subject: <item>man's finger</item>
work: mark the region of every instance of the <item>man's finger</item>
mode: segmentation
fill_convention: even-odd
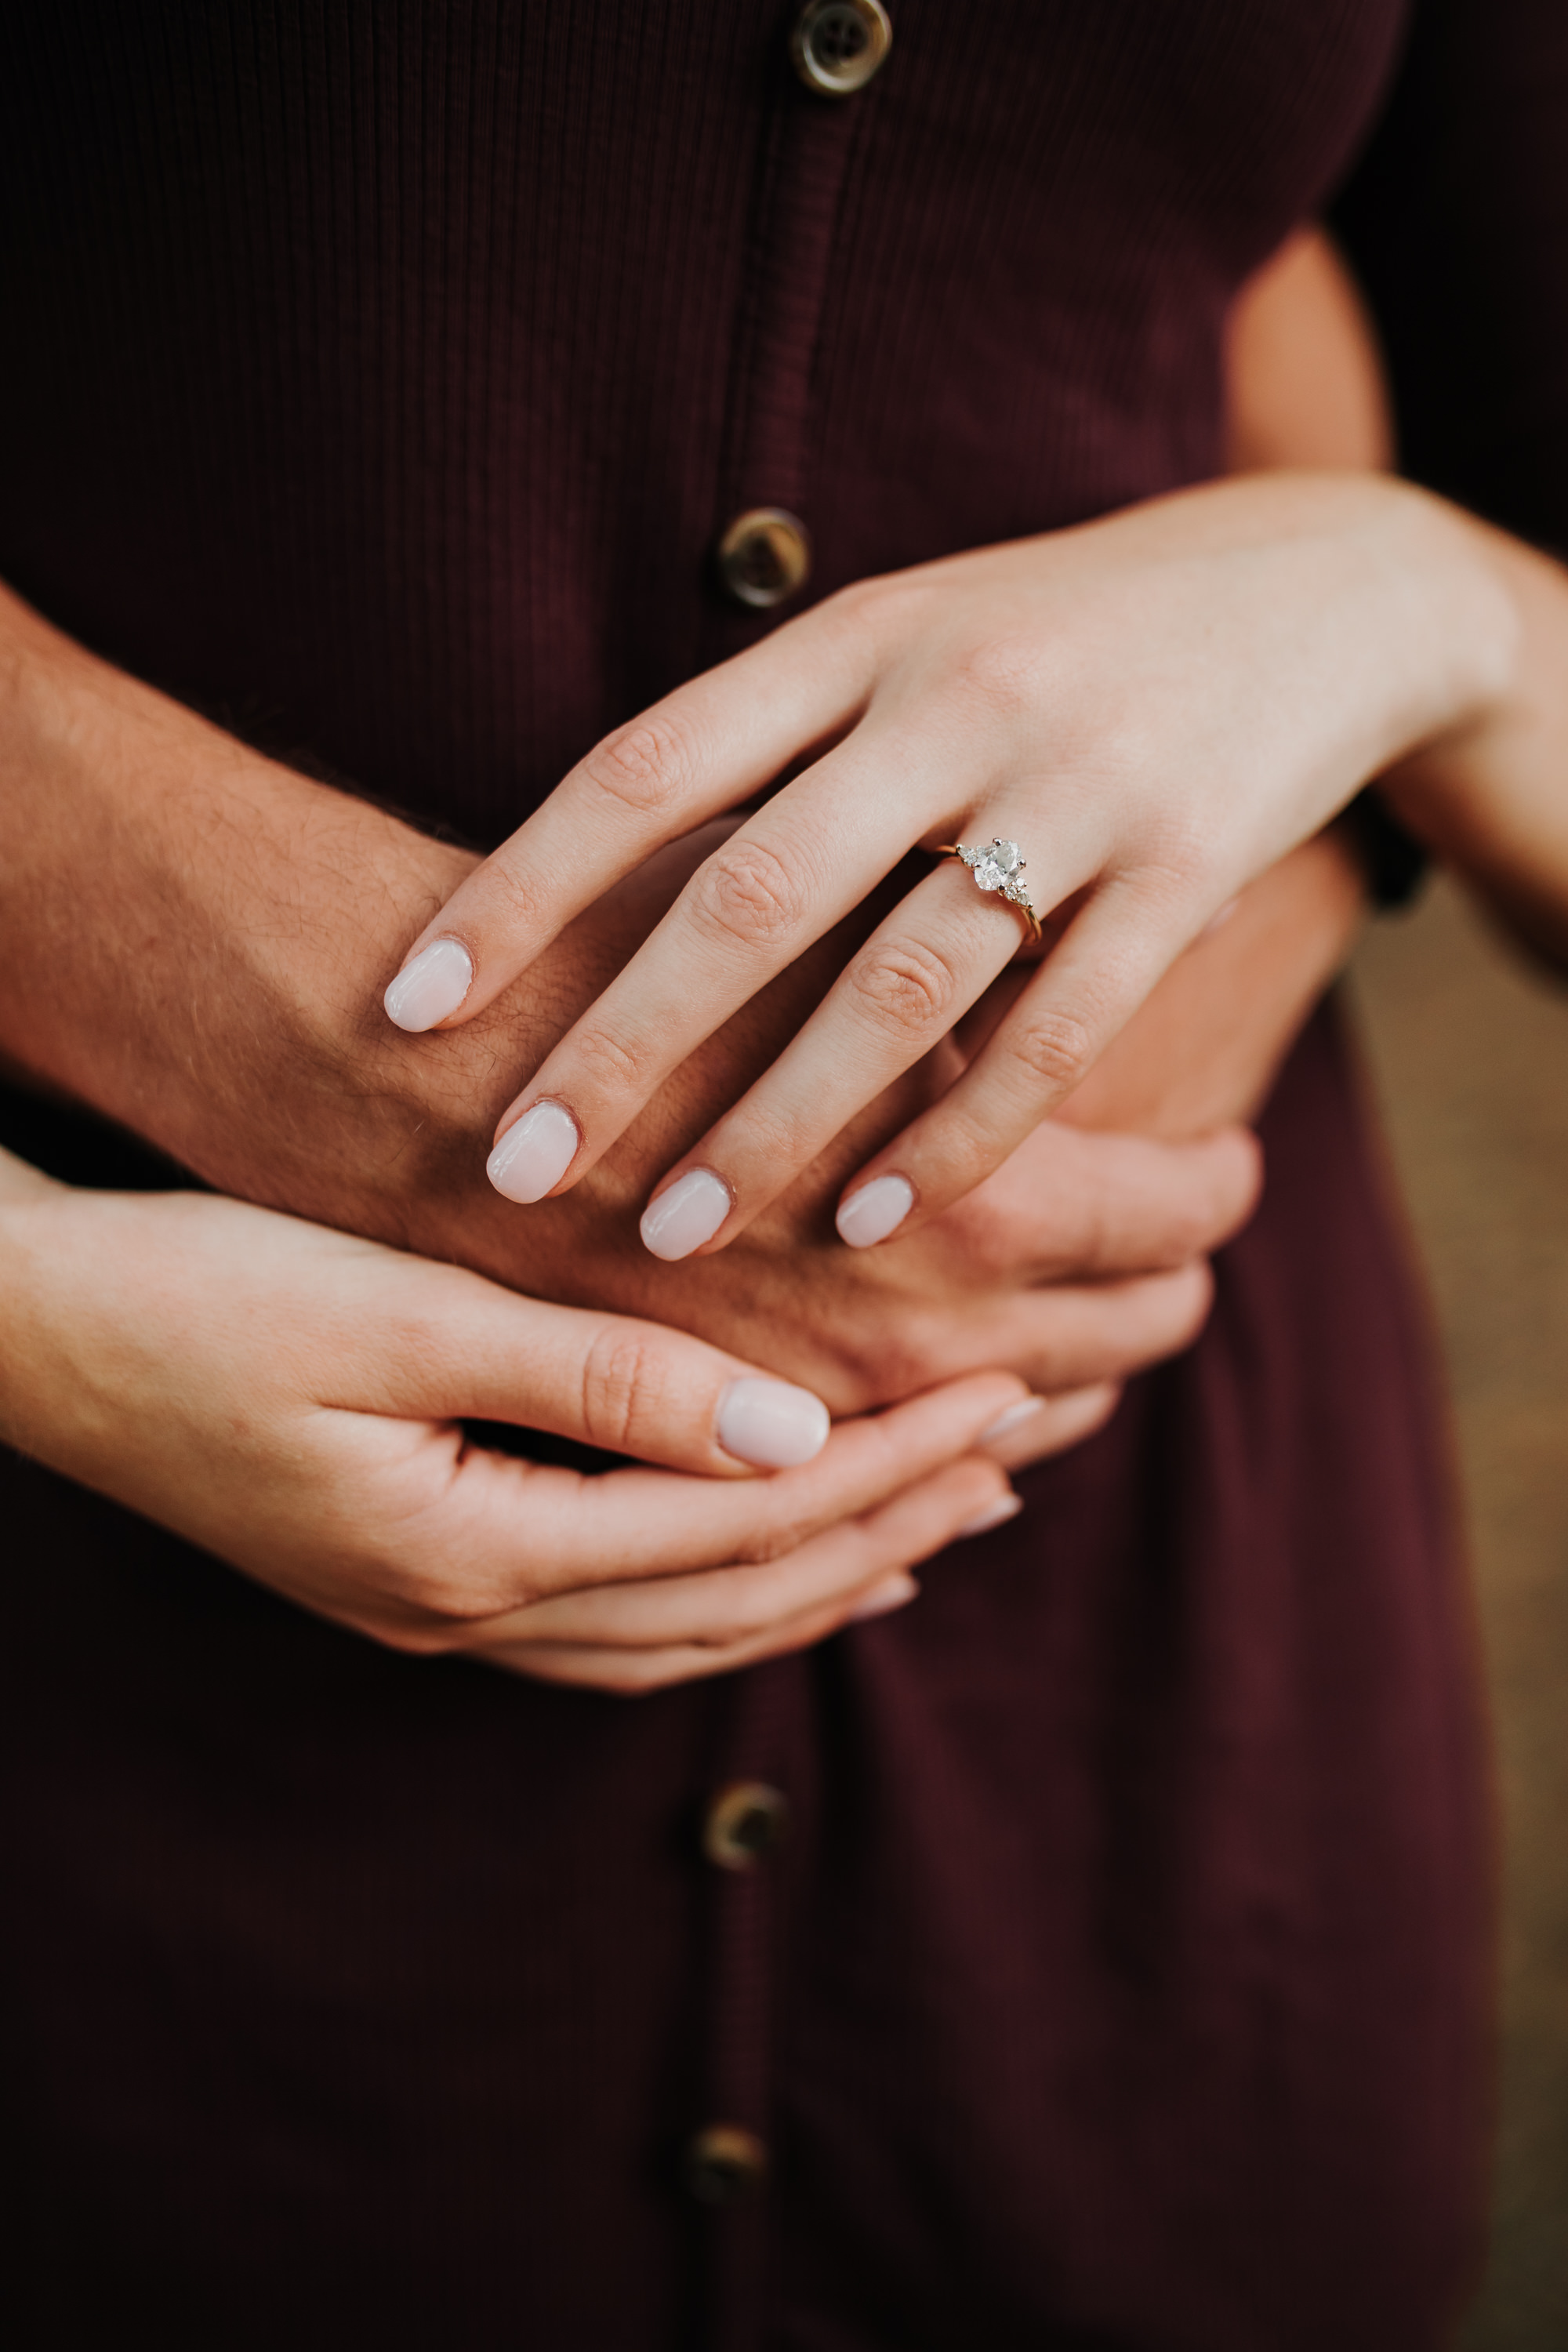
[[[1017,1419],[1005,1418],[998,1434],[985,1447],[986,1454],[1010,1473],[1072,1448],[1098,1432],[1113,1415],[1121,1395],[1121,1384],[1106,1381],[1055,1397],[1033,1397],[1016,1410]]]
[[[791,1612],[731,1641],[599,1642],[486,1642],[475,1654],[532,1676],[631,1696],[730,1671],[819,1642],[864,1615],[878,1614],[914,1595],[901,1581],[908,1570],[974,1528],[974,1521],[995,1525],[1007,1496],[994,1484],[989,1499],[976,1506],[977,1485],[951,1476],[899,1497],[884,1510],[824,1541],[841,1542],[856,1573],[836,1598]]]
[[[958,1251],[980,1281],[1016,1276],[1032,1281],[1124,1276],[1172,1269],[1215,1250],[1236,1233],[1256,1207],[1263,1174],[1260,1148],[1247,1130],[1231,1128],[1191,1144],[1159,1142],[1139,1136],[1089,1130],[1046,1122],[982,1185],[947,1211],[928,1228],[928,1242]]]
[[[781,1622],[809,1612],[849,1603],[868,1586],[946,1544],[959,1528],[993,1513],[1010,1492],[1001,1466],[973,1454],[914,1485],[872,1513],[839,1523],[773,1560],[727,1565],[696,1573],[567,1593],[515,1612],[486,1626],[479,1640],[487,1650],[518,1642],[649,1648],[690,1643],[730,1651],[767,1634]]]
[[[988,1371],[953,1381],[888,1411],[841,1423],[816,1462],[745,1483],[632,1468],[592,1477],[474,1448],[434,1487],[409,1486],[409,1505],[373,1537],[377,1549],[438,1637],[447,1621],[453,1630],[582,1587],[625,1583],[779,1557],[843,1520],[861,1517],[973,1449],[1024,1393],[1023,1383],[1009,1373]]]

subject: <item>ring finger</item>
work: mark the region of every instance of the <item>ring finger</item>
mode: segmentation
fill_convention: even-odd
[[[556,1045],[502,1118],[487,1171],[497,1191],[525,1204],[581,1179],[625,1129],[671,1072],[731,1016],[874,889],[918,836],[928,813],[940,805],[945,780],[935,746],[925,751],[923,773],[907,756],[902,761],[904,790],[895,809],[888,808],[889,747],[878,757],[864,729],[795,782],[706,857],[644,945]]]
[[[918,885],[855,955],[821,1004],[773,1064],[663,1180],[644,1213],[642,1235],[652,1254],[668,1260],[725,1245],[791,1183],[855,1116],[946,1035],[1016,952],[1025,930],[1018,913],[1007,904],[979,901],[965,871],[951,859]]]

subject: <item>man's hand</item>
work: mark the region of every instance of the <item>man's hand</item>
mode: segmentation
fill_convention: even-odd
[[[1183,1148],[1046,1130],[944,1230],[854,1265],[833,1236],[826,1205],[847,1161],[825,1160],[722,1265],[662,1267],[637,1241],[636,1212],[660,1153],[680,1149],[763,1066],[837,972],[874,904],[773,984],[684,1067],[594,1176],[567,1200],[523,1211],[496,1196],[482,1175],[487,1138],[522,1067],[562,1034],[660,916],[703,846],[679,844],[580,919],[521,986],[458,1036],[405,1037],[386,1024],[379,1001],[401,940],[418,929],[473,861],[369,805],[280,768],[83,652],[8,597],[0,604],[0,898],[10,950],[0,977],[0,1052],[159,1144],[225,1192],[458,1262],[544,1298],[619,1307],[685,1328],[810,1384],[843,1412],[906,1394],[954,1372],[1003,1363],[1050,1394],[1095,1390],[1187,1341],[1207,1304],[1203,1258],[1248,1212],[1257,1182],[1255,1152],[1237,1134]],[[916,1071],[848,1132],[845,1150],[872,1148],[934,1081]]]

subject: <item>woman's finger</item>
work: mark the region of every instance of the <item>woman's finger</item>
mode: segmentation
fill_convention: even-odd
[[[910,893],[856,954],[818,1008],[776,1061],[661,1181],[642,1220],[645,1243],[666,1260],[725,1246],[771,1202],[781,1195],[856,1115],[943,1038],[1016,952],[1025,934],[1017,914],[1003,902],[987,908],[963,868],[947,861]],[[679,1212],[687,1197],[720,1206],[714,1178],[729,1197],[723,1224],[698,1244],[689,1237],[700,1225]]]
[[[841,1423],[816,1462],[747,1484],[632,1468],[591,1477],[473,1448],[463,1449],[440,1480],[412,1468],[402,1490],[380,1466],[376,1454],[402,1444],[406,1423],[377,1424],[362,1416],[356,1435],[378,1524],[373,1547],[392,1564],[413,1604],[429,1615],[436,1633],[584,1587],[624,1583],[779,1557],[843,1520],[859,1517],[973,1450],[1025,1392],[1023,1381],[1008,1372],[985,1371],[957,1380],[888,1411]],[[430,1442],[452,1444],[437,1431]]]
[[[683,1332],[639,1319],[532,1301],[465,1271],[342,1241],[329,1244],[338,1278],[329,1311],[344,1328],[331,1381],[321,1381],[320,1403],[405,1416],[497,1421],[542,1430],[645,1462],[717,1477],[742,1478],[749,1469],[777,1470],[809,1463],[828,1441],[828,1410],[814,1393]]]
[[[952,803],[962,750],[933,730],[914,742],[867,724],[801,776],[712,851],[685,886],[649,938],[551,1052],[501,1118],[489,1167],[491,1182],[510,1199],[529,1203],[579,1181],[622,1133],[669,1075],[735,1013],[861,902]]]
[[[677,1644],[660,1649],[521,1643],[496,1652],[478,1654],[489,1663],[530,1678],[632,1699],[695,1680],[709,1679],[816,1645],[854,1621],[856,1611],[837,1607],[814,1610],[730,1651],[696,1644]],[[916,1580],[900,1572],[889,1599],[891,1607],[905,1605],[919,1596]],[[879,1607],[866,1612],[870,1616],[888,1612]]]
[[[873,652],[864,635],[836,621],[843,607],[830,601],[728,662],[689,682],[599,742],[517,832],[470,875],[415,942],[384,997],[388,1016],[408,1032],[460,1025],[493,1001],[571,920],[661,846],[750,798],[805,752],[838,734],[858,713],[869,690]]]
[[[1088,1074],[1099,1055],[1136,1011],[1202,924],[1168,877],[1121,877],[1096,891],[949,1093],[889,1143],[846,1186],[837,1216],[840,1234],[853,1247],[868,1246],[898,1232],[912,1233],[992,1174]]]
[[[490,1647],[515,1640],[649,1648],[689,1642],[730,1650],[768,1633],[777,1623],[809,1611],[849,1603],[871,1583],[946,1543],[958,1529],[991,1517],[1011,1493],[1005,1471],[989,1458],[973,1454],[912,1485],[868,1515],[841,1521],[779,1557],[612,1587],[597,1586],[552,1598],[498,1619],[483,1629],[482,1641]]]
[[[910,1491],[861,1521],[833,1531],[782,1569],[797,1570],[796,1591],[809,1594],[826,1583],[831,1598],[814,1597],[792,1608],[789,1573],[772,1581],[770,1594],[779,1605],[772,1617],[744,1608],[737,1618],[735,1600],[706,1620],[704,1632],[663,1641],[654,1638],[642,1589],[603,1596],[609,1603],[590,1639],[518,1640],[509,1630],[486,1628],[472,1653],[531,1675],[631,1695],[726,1672],[815,1643],[859,1618],[881,1614],[915,1596],[905,1580],[910,1568],[966,1535],[997,1525],[1018,1507],[994,1468],[986,1485],[975,1475],[989,1465],[971,1463]],[[680,1580],[700,1587],[705,1580]]]

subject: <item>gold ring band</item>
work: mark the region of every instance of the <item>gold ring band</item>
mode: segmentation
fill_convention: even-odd
[[[1026,884],[1020,879],[1026,866],[1016,842],[995,838],[983,848],[959,845],[939,845],[937,855],[954,857],[968,866],[980,890],[999,894],[1025,917],[1032,942],[1042,938],[1041,924],[1031,902]]]

